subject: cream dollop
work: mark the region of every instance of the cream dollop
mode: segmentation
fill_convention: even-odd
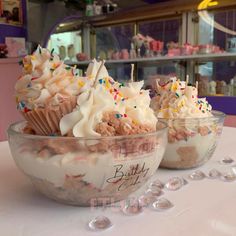
[[[154,97],[151,103],[151,107],[155,110],[158,118],[195,118],[208,117],[212,116],[211,112],[212,108],[210,104],[206,100],[205,98],[198,98],[198,92],[196,87],[192,86],[188,86],[185,81],[181,81],[175,78],[173,78],[165,84],[161,86],[158,82],[157,85],[157,90],[158,96]]]
[[[64,97],[64,100],[72,96],[76,96],[80,93],[84,91],[94,83],[86,77],[82,77],[78,76],[76,68],[71,67],[66,65],[60,60],[58,56],[50,51],[39,46],[35,52],[31,55],[26,56],[23,60],[23,74],[17,81],[15,85],[16,94],[16,98],[18,103],[18,108],[22,110],[26,108],[30,110],[40,107],[44,108],[49,105],[58,105],[57,100],[59,103],[58,97]]]
[[[145,124],[149,125],[155,129],[157,120],[152,109],[149,108],[150,102],[149,92],[141,89],[143,85],[143,81],[130,83],[126,86],[122,86],[122,84],[116,82],[110,77],[106,77],[96,81],[94,87],[92,87],[78,96],[76,109],[71,113],[64,116],[60,122],[60,126],[61,134],[64,135],[71,131],[75,137],[98,137],[102,135],[96,132],[96,127],[102,120],[103,114],[106,112],[114,111],[127,117],[132,119],[132,121],[141,124]]]

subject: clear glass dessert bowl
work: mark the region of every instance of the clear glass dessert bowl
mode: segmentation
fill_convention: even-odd
[[[173,169],[185,169],[197,167],[203,164],[209,160],[212,156],[216,148],[218,139],[219,139],[222,132],[225,114],[219,111],[212,111],[212,116],[204,118],[176,118],[170,119],[158,118],[159,121],[166,122],[169,128],[168,131],[168,143],[162,160],[160,166],[161,167]]]
[[[122,136],[91,138],[60,137],[58,136],[42,136],[23,133],[26,122],[18,122],[10,126],[8,130],[8,139],[12,155],[17,165],[30,179],[38,191],[50,198],[63,203],[82,206],[98,205],[109,204],[113,202],[125,199],[131,193],[135,191],[143,185],[156,171],[162,159],[167,143],[167,124],[158,121],[158,128],[156,132],[126,136]]]

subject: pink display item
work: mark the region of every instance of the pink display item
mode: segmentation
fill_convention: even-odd
[[[167,47],[168,49],[179,48],[179,43],[176,43],[172,41],[167,43]]]
[[[187,43],[185,44],[181,47],[181,55],[192,55],[193,53],[193,46],[190,44]]]
[[[128,49],[122,49],[120,55],[120,59],[124,59],[125,60],[129,59],[129,54]]]
[[[137,40],[141,40],[145,41],[146,39],[146,37],[139,33],[135,36],[133,37],[139,39]]]
[[[138,49],[140,49],[144,43],[144,42],[146,39],[142,34],[138,34],[134,36],[133,36],[132,40],[134,44],[134,47]]]
[[[5,40],[5,44],[7,45],[8,51],[8,55],[6,56],[11,57],[16,57],[21,56],[26,54],[25,47],[25,38],[10,37],[6,37]]]
[[[158,41],[154,40],[150,42],[150,50],[155,51],[157,51],[158,45]]]
[[[192,54],[198,54],[199,50],[199,46],[198,45],[194,45],[196,46],[193,46],[193,50]]]
[[[154,40],[155,40],[155,39],[147,35],[145,41],[147,41],[149,43]]]
[[[158,48],[157,46],[158,49],[157,50],[161,52],[162,51],[163,51],[164,46],[164,42],[160,41],[157,41],[158,45],[157,43]]]
[[[155,41],[152,37],[148,36],[147,35],[144,41],[144,45],[146,49],[150,50],[150,43],[153,41]]]
[[[119,60],[120,58],[120,52],[116,51],[118,52],[113,52],[112,55],[112,59],[115,60]]]
[[[212,53],[217,53],[215,54],[219,53],[223,53],[224,51],[220,49],[220,47],[216,45],[213,45],[212,48]]]
[[[171,57],[174,56],[180,56],[181,55],[181,51],[180,48],[171,48],[173,49],[168,49],[168,54],[166,55]]]
[[[76,57],[78,61],[83,61],[88,60],[88,57],[86,53],[78,53],[77,52]]]
[[[160,52],[162,51],[164,46],[164,42],[158,40],[154,40],[150,42],[150,50],[157,52],[157,51]]]
[[[209,54],[213,52],[213,45],[209,44],[204,44],[206,45],[199,45],[199,53],[202,54]]]

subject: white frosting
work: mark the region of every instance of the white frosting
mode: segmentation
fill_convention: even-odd
[[[143,85],[143,81],[137,82],[129,83],[127,87],[120,87],[119,83],[115,82],[110,78],[106,78],[96,82],[95,86],[84,92],[79,96],[78,96],[76,109],[71,113],[66,115],[62,118],[60,122],[60,126],[61,134],[63,135],[67,134],[71,129],[74,136],[77,137],[97,137],[102,135],[95,131],[97,124],[102,121],[102,119],[104,112],[115,111],[120,114],[125,114],[134,121],[141,124],[147,124],[155,128],[157,120],[152,109],[149,108],[150,101],[149,92],[141,89]]]
[[[105,66],[103,65],[101,68],[102,62],[102,61],[99,62],[94,59],[89,65],[86,72],[86,76],[90,78],[95,78],[97,74],[100,67],[101,67],[100,71],[98,75],[98,79],[102,78],[106,78],[109,77],[108,71],[107,70]]]
[[[198,96],[197,88],[191,86],[187,86],[185,81],[180,81],[173,77],[170,82],[169,80],[165,85],[161,86],[157,83],[157,92],[158,94],[156,98],[154,98],[152,105],[159,119],[160,118],[199,118],[208,117],[212,116],[211,111],[212,108],[206,100],[205,98],[199,99]]]
[[[26,56],[23,60],[23,74],[17,81],[15,85],[16,95],[17,100],[20,109],[26,107],[30,110],[39,107],[44,107],[49,104],[58,105],[54,102],[58,100],[53,97],[58,95],[58,94],[66,99],[71,96],[76,96],[80,93],[84,91],[94,83],[86,77],[79,77],[76,73],[76,69],[66,65],[62,62],[56,54],[52,54],[46,49],[39,47],[32,55]],[[52,98],[53,102],[50,101]]]

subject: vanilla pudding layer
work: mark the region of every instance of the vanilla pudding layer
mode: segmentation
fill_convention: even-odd
[[[168,143],[167,146],[163,159],[161,163],[161,167],[172,168],[179,168],[179,169],[199,166],[200,165],[207,161],[212,155],[215,149],[216,145],[217,137],[215,133],[210,133],[210,134],[203,136],[200,134],[196,134],[196,135],[192,137],[188,137],[187,140],[183,140],[177,141],[173,143]]]
[[[165,129],[159,133],[155,133],[116,137],[107,137],[96,139],[86,139],[51,137],[40,137],[26,134],[23,139],[10,139],[11,149],[12,153],[17,165],[31,180],[37,190],[50,198],[63,203],[82,206],[100,205],[104,205],[124,199],[130,194],[142,186],[156,171],[162,159],[165,150],[167,139],[167,134]]]
[[[161,160],[164,151],[163,147],[162,149],[156,149],[149,153],[142,154],[136,158],[127,156],[116,160],[111,152],[103,153],[105,154],[89,153],[71,153],[55,155],[49,158],[36,157],[30,153],[26,153],[16,160],[18,166],[23,170],[25,174],[32,176],[39,179],[48,181],[57,187],[63,187],[68,176],[82,176],[82,180],[94,186],[95,188],[102,189],[107,185],[113,181],[118,181],[121,177],[126,178],[133,173],[136,174],[141,171],[145,177],[153,174],[156,170]]]

